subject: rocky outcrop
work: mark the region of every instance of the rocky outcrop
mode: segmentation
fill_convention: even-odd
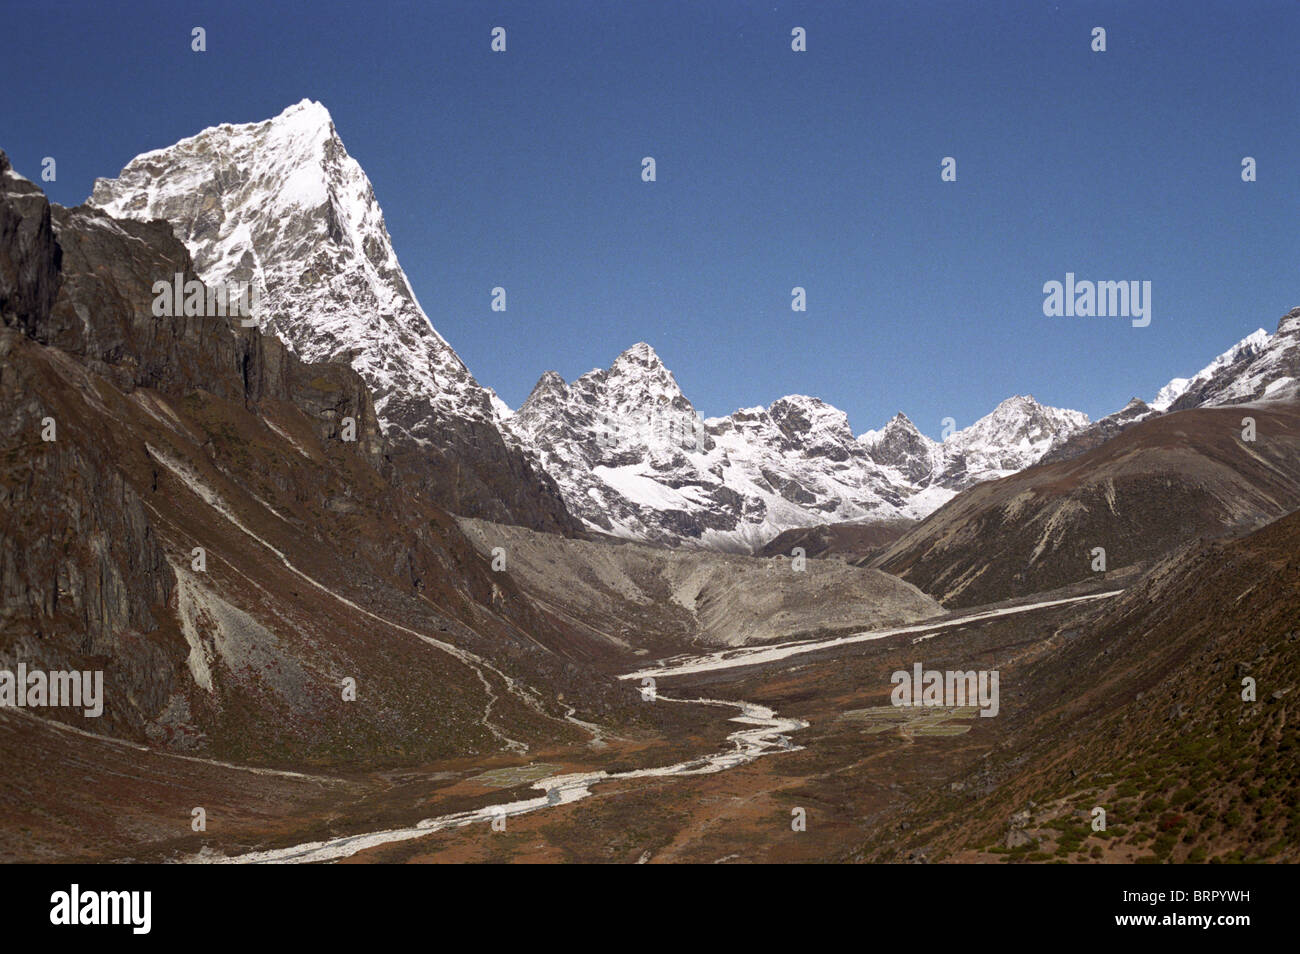
[[[917,487],[927,487],[943,476],[946,464],[943,446],[922,434],[905,414],[900,412],[880,430],[862,435],[859,439],[866,446],[872,459],[882,466],[892,468]]]
[[[0,315],[6,324],[15,323],[35,327],[47,319],[58,289],[61,258],[61,251],[54,239],[49,205],[40,189],[13,170],[6,154],[0,149],[0,192],[5,200],[0,205]]]

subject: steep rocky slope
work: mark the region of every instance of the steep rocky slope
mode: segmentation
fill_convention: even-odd
[[[324,106],[305,100],[264,122],[211,127],[174,145],[137,156],[116,179],[97,179],[90,203],[118,218],[164,219],[192,254],[197,274],[208,283],[253,282],[262,290],[259,327],[283,340],[302,360],[342,362],[354,368],[374,393],[377,414],[399,477],[416,491],[451,511],[563,533],[577,530],[550,480],[501,436],[490,392],[478,384],[450,345],[430,324],[397,260],[373,188],[359,164],[349,156]]]
[[[1202,408],[1145,419],[1100,446],[1068,460],[1037,465],[1012,476],[973,487],[930,516],[873,559],[872,565],[897,574],[949,606],[968,606],[1046,590],[1094,576],[1094,548],[1104,548],[1108,570],[1157,559],[1194,539],[1251,529],[1300,507],[1300,403],[1292,401],[1225,408]],[[1255,441],[1243,440],[1243,420],[1247,415],[1255,419]]]
[[[1195,407],[1237,404],[1269,399],[1293,389],[1300,379],[1300,308],[1295,308],[1281,318],[1273,336],[1259,329],[1219,357],[1182,385],[1166,389],[1157,399],[1156,406],[1171,398],[1167,410],[1176,411]]]
[[[506,575],[492,572],[445,511],[395,485],[385,475],[386,446],[365,381],[345,364],[305,364],[273,337],[224,317],[154,318],[151,284],[176,272],[195,278],[191,257],[164,224],[114,220],[99,210],[54,208],[0,156],[0,396],[10,411],[0,423],[0,666],[104,671],[105,713],[98,720],[58,707],[39,714],[83,729],[186,751],[263,763],[391,761],[496,751],[588,737],[555,700],[562,691],[582,700],[585,714],[617,719],[626,703],[610,682],[567,664],[565,653],[585,640],[539,615]],[[342,439],[344,418],[356,423],[356,441]],[[356,680],[356,702],[344,699],[343,680]],[[33,717],[6,709],[5,719]]]

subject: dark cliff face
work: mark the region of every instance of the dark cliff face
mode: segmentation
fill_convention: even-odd
[[[53,207],[53,233],[61,254],[60,293],[47,317],[24,330],[33,340],[71,354],[124,390],[142,387],[180,396],[198,387],[225,400],[241,401],[250,408],[267,399],[288,400],[320,420],[320,438],[337,438],[338,422],[347,416],[355,419],[357,444],[373,464],[382,460],[379,431],[370,394],[356,374],[342,365],[303,365],[277,340],[227,318],[157,318],[152,314],[153,282],[181,274],[186,282],[197,279],[188,253],[162,222],[141,223],[116,220],[86,206],[70,210]]]
[[[920,487],[928,486],[938,474],[938,468],[945,463],[940,453],[937,461],[934,445],[924,438],[906,416],[900,412],[885,427],[882,434],[869,449],[869,456],[879,464],[895,468],[910,481]]]
[[[27,332],[33,331],[47,320],[58,290],[61,260],[61,251],[53,236],[50,206],[37,186],[13,173],[7,155],[0,149],[0,216],[0,313],[7,323],[14,320]]]
[[[39,715],[101,733],[224,757],[265,762],[306,759],[326,763],[441,757],[579,736],[554,699],[559,693],[595,700],[587,716],[607,715],[621,706],[613,685],[561,660],[571,635],[540,618],[504,573],[493,573],[444,509],[407,490],[377,424],[372,397],[358,373],[342,363],[304,364],[277,339],[223,317],[154,317],[153,282],[195,276],[189,255],[164,223],[117,221],[94,209],[51,207],[34,185],[11,175],[0,156],[0,399],[8,411],[0,421],[0,667],[104,671],[104,715],[91,721],[75,710],[46,708]],[[502,674],[550,690],[540,697],[512,690]],[[355,678],[360,704],[343,700],[340,685]],[[345,439],[346,418],[355,424],[355,441]],[[206,566],[195,569],[195,548],[202,548]]]
[[[447,424],[439,435],[437,447],[418,444],[399,435],[390,442],[389,454],[395,477],[411,491],[458,515],[571,536],[584,536],[581,523],[569,513],[552,478],[528,460],[522,450],[507,444],[498,430],[485,422],[464,421]]]

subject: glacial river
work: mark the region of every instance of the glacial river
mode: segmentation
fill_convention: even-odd
[[[615,773],[595,771],[552,776],[533,783],[537,796],[423,820],[410,827],[344,836],[282,848],[229,856],[196,855],[189,860],[196,862],[223,863],[293,863],[337,861],[376,846],[420,838],[433,833],[535,812],[579,801],[592,795],[593,785],[640,778],[705,775],[728,770],[770,754],[799,750],[788,735],[808,726],[803,720],[782,717],[769,708],[744,701],[670,698],[656,693],[654,702],[729,707],[738,713],[729,720],[742,726],[727,737],[730,749],[666,766]],[[618,677],[625,680],[654,680],[780,661],[794,656],[907,633],[932,633],[977,621],[1071,603],[1114,597],[1121,590],[976,613],[928,624],[922,624],[813,641],[802,641],[679,657]]]

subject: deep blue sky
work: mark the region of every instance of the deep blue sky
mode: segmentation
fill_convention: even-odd
[[[9,1],[0,43],[0,146],[31,179],[47,154],[59,162],[50,197],[69,206],[85,199],[96,176],[113,175],[134,156],[218,123],[263,120],[306,96],[326,104],[347,147],[371,177],[400,259],[432,321],[480,379],[516,407],[547,368],[572,379],[642,339],[653,344],[703,415],[722,414],[792,393],[812,393],[846,410],[857,433],[903,410],[935,437],[949,414],[963,427],[1014,392],[1100,416],[1202,366],[1221,350],[1300,303],[1296,206],[1300,190],[1300,4],[1293,0],[1079,3],[907,2],[568,2],[135,4]],[[1118,318],[1044,318],[1042,285],[1069,270],[1081,278],[1153,281],[1153,323],[1141,330]],[[508,53],[489,51],[490,28],[508,28]],[[808,313],[790,311],[791,286],[808,288]],[[510,310],[490,312],[489,290],[506,286]],[[791,27],[808,29],[808,53],[790,52]],[[941,157],[958,158],[958,182],[940,182]],[[190,28],[207,28],[208,53],[190,52]],[[1259,182],[1241,182],[1240,159],[1257,158]],[[658,159],[658,182],[640,181],[642,156]],[[1090,30],[1107,28],[1108,52],[1090,51]]]

